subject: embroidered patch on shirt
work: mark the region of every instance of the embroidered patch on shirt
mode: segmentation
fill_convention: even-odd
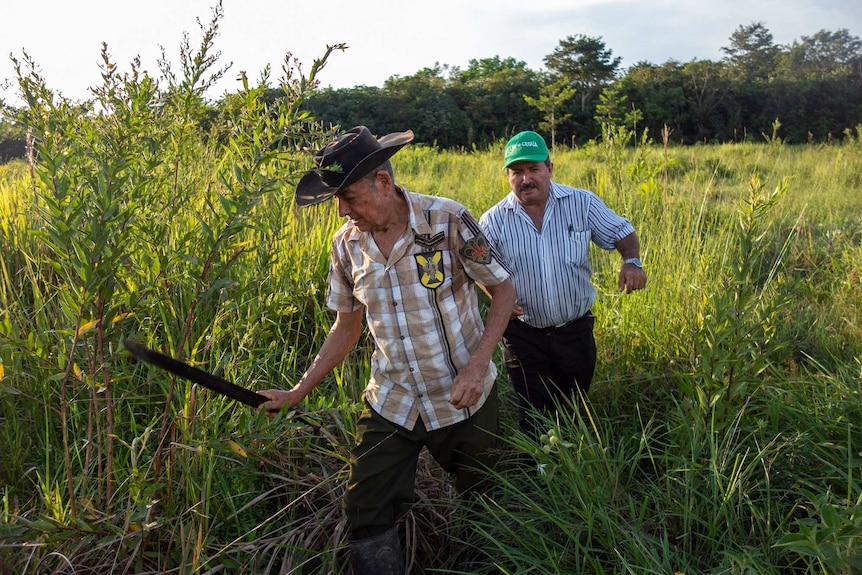
[[[431,289],[435,289],[441,285],[445,278],[443,271],[442,256],[442,251],[438,250],[439,251],[421,253],[414,256],[417,263],[421,284],[425,287]]]
[[[445,236],[442,231],[434,235],[426,234],[416,234],[414,239],[415,243],[419,244],[428,249],[431,250],[433,249],[444,240]]]
[[[459,252],[468,259],[477,263],[486,264],[491,263],[491,249],[484,235],[480,233],[473,238],[466,242],[465,246]]]

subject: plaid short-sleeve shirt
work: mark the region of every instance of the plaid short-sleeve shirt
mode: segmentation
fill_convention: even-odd
[[[410,207],[408,232],[395,244],[387,260],[379,251],[370,233],[361,231],[348,221],[333,236],[327,303],[335,311],[353,311],[365,305],[367,323],[375,345],[371,363],[371,377],[364,393],[373,409],[392,422],[411,430],[420,416],[427,429],[434,430],[465,420],[470,416],[470,409],[455,409],[448,401],[455,376],[466,365],[484,330],[475,284],[496,285],[508,278],[508,272],[492,252],[476,221],[466,208],[451,199],[415,194],[399,187]],[[490,361],[484,384],[484,391],[475,409],[484,405],[497,374],[496,366]]]

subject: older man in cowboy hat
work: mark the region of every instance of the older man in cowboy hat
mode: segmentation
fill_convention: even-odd
[[[271,399],[260,407],[270,414],[299,403],[346,355],[361,335],[363,315],[375,342],[370,379],[364,391],[365,406],[357,425],[357,443],[353,450],[344,507],[351,527],[350,546],[354,572],[380,575],[405,571],[395,522],[412,504],[417,461],[423,446],[454,478],[458,491],[467,494],[481,488],[481,469],[491,464],[498,422],[493,354],[507,324],[516,294],[507,272],[487,242],[474,218],[465,207],[450,199],[412,193],[395,183],[389,158],[414,138],[411,130],[376,138],[362,125],[340,135],[314,156],[315,167],[298,182],[295,202],[305,207],[336,198],[339,215],[348,219],[333,236],[327,302],[337,317],[315,360],[292,389],[262,392]],[[480,314],[475,283],[483,285],[493,298],[484,326]]]

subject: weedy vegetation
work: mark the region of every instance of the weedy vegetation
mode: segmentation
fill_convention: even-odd
[[[315,150],[332,134],[302,110],[329,53],[305,71],[288,56],[279,79],[286,97],[268,104],[261,96],[270,82],[268,71],[230,98],[224,117],[209,117],[201,95],[220,71],[211,55],[217,16],[197,49],[183,45],[181,78],[166,63],[161,84],[133,65],[123,74],[103,50],[103,82],[86,105],[73,104],[54,95],[26,58],[18,65],[18,82],[27,104],[20,118],[36,135],[37,160],[0,165],[0,570],[4,573],[347,573],[346,530],[340,507],[355,416],[369,368],[370,343],[365,340],[299,409],[270,420],[252,410],[130,359],[120,342],[128,336],[254,389],[291,385],[307,366],[332,321],[324,306],[329,238],[340,222],[332,204],[299,211],[292,202],[293,186]],[[502,443],[514,462],[493,473],[495,487],[476,512],[462,507],[440,468],[422,459],[415,509],[400,523],[412,572],[454,572],[453,560],[465,546],[477,552],[470,573],[848,574],[862,571],[862,195],[862,127],[839,142],[791,148],[774,134],[763,142],[676,148],[622,131],[584,147],[555,152],[556,179],[593,190],[638,227],[649,282],[646,290],[627,296],[615,292],[618,255],[593,250],[599,366],[591,394],[547,424],[538,443],[515,432],[511,391],[501,376]],[[506,193],[498,146],[466,153],[408,146],[393,159],[397,177],[408,189],[454,197],[478,214]],[[476,528],[466,541],[460,524]]]

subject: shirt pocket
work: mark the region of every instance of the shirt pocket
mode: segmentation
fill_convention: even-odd
[[[591,239],[591,232],[589,229],[585,230],[580,230],[572,229],[567,232],[565,255],[566,261],[569,265],[576,267],[581,267],[588,266],[589,247]]]

